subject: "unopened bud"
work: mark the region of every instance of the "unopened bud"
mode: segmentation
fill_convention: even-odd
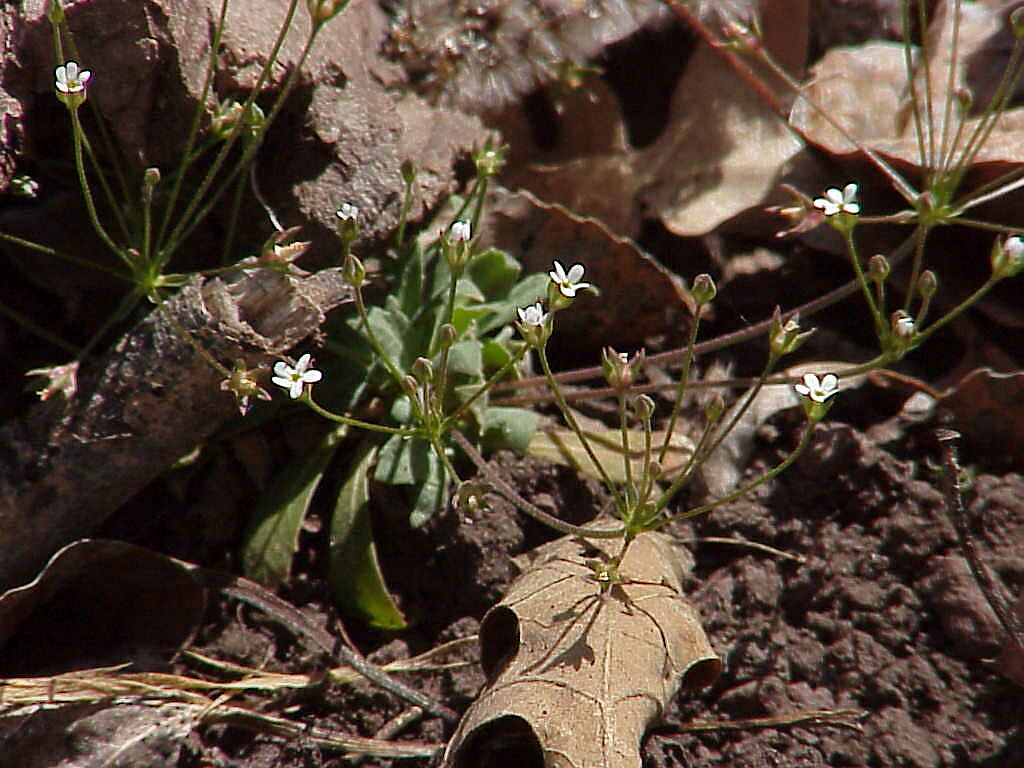
[[[632,404],[637,419],[643,422],[648,422],[654,414],[655,408],[655,404],[652,398],[644,394],[635,397]]]
[[[414,182],[418,174],[418,170],[415,164],[411,160],[405,159],[401,165],[400,170],[403,181],[406,185],[411,186]]]
[[[917,290],[924,300],[928,300],[932,298],[936,292],[938,287],[937,275],[931,270],[925,270],[920,275],[917,286]]]
[[[769,334],[769,342],[770,354],[774,360],[793,352],[800,347],[813,331],[801,332],[798,313],[793,315],[786,321],[782,321],[780,308],[776,307],[772,319]]]
[[[344,263],[343,268],[343,277],[348,284],[354,288],[358,288],[365,282],[365,268],[359,259],[352,254],[349,254]]]
[[[866,277],[873,282],[877,283],[881,283],[888,279],[891,272],[891,266],[887,258],[881,254],[876,254],[869,259],[867,264]]]
[[[418,401],[419,389],[419,384],[413,376],[409,375],[404,375],[401,380],[402,389],[409,398],[414,401]]]
[[[63,23],[65,19],[65,12],[63,0],[49,0],[46,11],[48,20],[52,25],[57,26]]]
[[[695,276],[691,290],[691,294],[696,302],[699,306],[708,304],[716,298],[717,290],[716,285],[709,274],[703,273]]]
[[[458,333],[455,327],[449,323],[444,323],[439,330],[439,340],[442,348],[448,348],[456,341]]]
[[[412,365],[411,370],[412,374],[418,383],[422,384],[426,384],[433,381],[434,375],[433,367],[431,361],[423,357],[418,357]]]
[[[995,241],[990,257],[994,279],[1001,279],[1015,276],[1024,270],[1024,239],[1017,235],[1007,237],[1004,241]]]
[[[628,390],[635,380],[643,364],[645,351],[641,350],[630,359],[627,354],[618,352],[611,347],[605,347],[602,352],[602,366],[605,377],[610,387],[618,392],[622,392]]]
[[[725,409],[725,404],[724,399],[720,393],[715,393],[704,407],[704,414],[708,423],[714,423],[721,417]]]
[[[159,169],[155,167],[151,167],[144,170],[142,190],[143,201],[147,204],[151,203],[156,186],[160,183],[161,175]]]

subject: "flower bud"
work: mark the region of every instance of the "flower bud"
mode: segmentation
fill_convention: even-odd
[[[642,367],[644,359],[644,350],[639,351],[631,360],[627,354],[618,352],[611,347],[605,347],[602,352],[602,366],[605,377],[610,387],[618,392],[622,392],[628,390],[635,380],[637,375]]]
[[[419,384],[426,384],[432,382],[434,378],[434,371],[431,361],[423,357],[418,357],[412,365],[411,372],[413,376]]]
[[[994,279],[1001,279],[1015,276],[1024,270],[1024,239],[1017,235],[1008,237],[1003,241],[996,240],[990,257]]]
[[[418,174],[418,168],[411,160],[407,159],[401,163],[400,171],[403,181],[407,186],[411,186],[414,182]]]
[[[917,290],[924,300],[930,300],[936,292],[938,287],[937,275],[931,270],[926,270],[921,273],[918,281]]]
[[[698,305],[701,306],[710,303],[716,297],[717,291],[716,285],[710,275],[705,273],[701,273],[694,278],[691,290],[691,294]]]
[[[161,175],[159,169],[155,167],[149,167],[144,171],[142,189],[142,193],[143,201],[147,204],[152,203],[153,194],[156,187],[160,183]]]
[[[642,394],[633,399],[632,405],[637,418],[642,422],[648,422],[653,416],[655,409],[655,404],[652,398],[644,394]]]
[[[349,254],[344,263],[343,268],[343,277],[348,284],[355,288],[359,288],[365,281],[365,268],[359,259],[352,254]]]
[[[442,348],[448,348],[457,340],[457,330],[451,323],[444,323],[439,330],[439,341]]]
[[[65,19],[65,10],[63,0],[49,0],[47,4],[46,13],[48,19],[51,24],[56,27],[63,23]]]
[[[720,393],[715,393],[705,406],[704,411],[705,418],[708,423],[714,423],[721,417],[725,409],[725,404],[724,399]]]
[[[867,279],[876,283],[882,283],[887,280],[891,272],[891,266],[887,258],[881,254],[875,254],[868,260],[866,272]]]
[[[314,26],[322,25],[339,13],[348,5],[349,0],[307,0],[307,9],[313,22]]]

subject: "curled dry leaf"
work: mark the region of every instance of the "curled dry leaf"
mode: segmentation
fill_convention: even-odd
[[[952,59],[952,35],[953,11],[937,15],[935,25],[929,32],[932,111],[932,134],[929,142],[927,115],[921,115],[925,152],[939,155],[938,160],[922,162],[916,122],[910,107],[904,46],[899,43],[872,43],[856,47],[831,49],[813,68],[812,78],[804,92],[808,98],[796,101],[791,114],[791,124],[807,140],[834,155],[863,158],[863,154],[826,120],[822,112],[841,125],[852,137],[902,168],[918,169],[923,165],[936,165],[941,160],[943,143],[956,161],[960,153],[949,148],[960,127],[955,97],[949,126],[945,129],[948,74]],[[1004,112],[973,161],[973,182],[982,182],[1003,174],[1024,162],[1024,112],[1017,109]],[[973,89],[967,71],[1002,24],[996,11],[981,4],[964,4],[961,9],[957,60],[955,64],[954,89],[984,90],[989,84],[979,83]],[[969,116],[963,127],[961,145],[971,136],[982,118]],[[919,99],[923,101],[926,85],[923,65],[914,76]],[[983,109],[991,94],[975,93],[975,110]]]
[[[35,579],[0,596],[0,673],[7,675],[30,675],[53,669],[75,669],[98,663],[117,664],[163,652],[173,652],[189,641],[201,621],[206,603],[206,589],[196,581],[183,563],[147,549],[119,541],[85,539],[71,543],[55,554]]]
[[[621,540],[604,540],[590,544],[568,536],[534,550],[530,566],[512,586],[503,601],[488,612],[480,628],[481,662],[489,682],[476,702],[468,709],[446,752],[444,765],[454,768],[493,764],[487,760],[514,751],[520,760],[550,768],[625,768],[641,766],[640,744],[647,726],[662,713],[680,687],[695,691],[716,680],[722,665],[707,640],[696,609],[681,593],[681,579],[694,563],[688,552],[664,534],[647,532],[634,539],[618,569],[623,581],[602,592],[587,561],[608,559],[621,549]]]

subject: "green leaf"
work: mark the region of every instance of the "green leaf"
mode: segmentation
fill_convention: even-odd
[[[410,520],[410,525],[415,528],[423,524],[437,511],[441,509],[447,504],[449,483],[446,471],[442,462],[432,450],[426,454],[425,474],[417,488],[414,488],[414,495]]]
[[[536,431],[538,420],[538,414],[526,409],[507,407],[491,407],[486,410],[484,417],[484,428],[481,440],[485,448],[490,451],[505,448],[510,449],[522,454],[526,452]]]
[[[373,536],[369,507],[368,475],[375,457],[376,449],[372,442],[366,441],[360,449],[350,467],[348,476],[339,491],[331,519],[329,535],[328,582],[341,607],[349,613],[359,617],[374,627],[387,630],[400,630],[406,628],[406,620],[388,591],[381,571]]]
[[[476,256],[467,268],[469,273],[488,301],[493,301],[504,299],[513,286],[521,271],[521,267],[517,260],[504,251],[492,248],[485,251]]]
[[[374,473],[374,479],[378,482],[394,485],[414,485],[424,479],[428,472],[428,462],[432,450],[429,444],[423,440],[408,438],[398,435],[392,435],[381,448]]]
[[[482,378],[482,345],[477,339],[467,339],[453,344],[449,350],[448,363],[448,369],[450,374],[460,374],[474,378]]]
[[[264,493],[253,512],[249,527],[243,538],[242,551],[242,564],[245,575],[259,582],[272,585],[287,581],[291,564],[297,549],[299,532],[313,496],[322,478],[323,473],[347,428],[339,427],[328,433],[313,451],[292,461]]]
[[[515,285],[504,300],[491,302],[480,307],[491,310],[492,314],[485,319],[478,319],[478,333],[482,335],[511,322],[514,318],[516,307],[525,307],[532,304],[545,296],[549,280],[547,276],[542,274],[531,274]]]
[[[417,244],[410,255],[399,284],[397,294],[399,306],[404,314],[409,317],[413,317],[421,305],[423,300],[422,294],[424,279],[424,259],[422,251]]]

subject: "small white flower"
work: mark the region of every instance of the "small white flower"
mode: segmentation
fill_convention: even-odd
[[[855,215],[860,214],[860,206],[856,201],[858,189],[858,184],[850,183],[845,186],[841,192],[837,187],[826,190],[824,198],[814,199],[814,206],[823,211],[826,217],[831,217],[840,213]]]
[[[55,85],[58,91],[64,94],[75,94],[84,92],[92,74],[90,70],[80,70],[79,65],[74,61],[69,61],[65,64],[55,68]]]
[[[359,208],[355,205],[347,202],[342,204],[340,208],[336,212],[336,216],[343,222],[353,222],[357,219],[359,212]]]
[[[310,353],[306,353],[301,356],[296,366],[292,367],[286,361],[278,361],[274,367],[273,383],[289,391],[289,396],[293,399],[298,399],[302,394],[305,384],[310,384],[320,381],[322,377],[322,372],[311,368],[312,360]]]
[[[535,304],[527,307],[525,309],[517,307],[517,312],[521,323],[526,326],[542,327],[548,319],[548,314],[544,312],[541,302],[536,302]]]
[[[467,221],[456,221],[451,225],[450,232],[451,240],[455,242],[468,242],[471,238],[471,224]]]
[[[581,280],[584,274],[585,269],[582,264],[574,264],[567,273],[560,262],[556,260],[553,264],[554,269],[549,272],[550,279],[558,288],[561,294],[567,298],[574,298],[578,291],[588,288],[591,284]]]
[[[825,374],[820,380],[816,374],[808,373],[803,376],[802,382],[794,385],[796,392],[816,403],[823,403],[839,391],[837,375],[831,373]]]
[[[1024,256],[1024,239],[1017,235],[1006,238],[1003,247],[1006,253],[1015,261],[1021,260]]]

